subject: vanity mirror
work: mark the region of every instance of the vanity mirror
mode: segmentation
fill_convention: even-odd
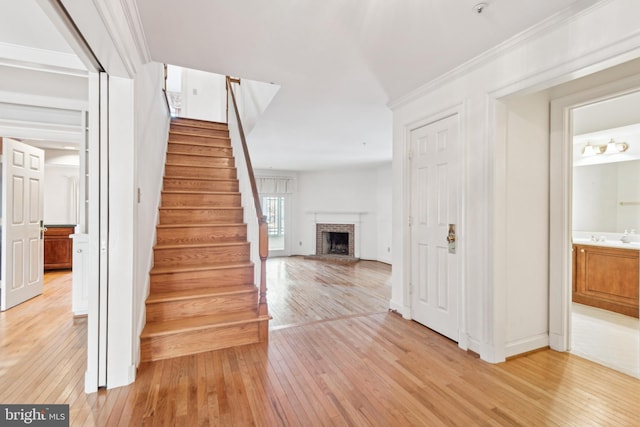
[[[608,234],[619,234],[633,230],[640,235],[640,111],[637,107],[640,103],[640,92],[634,92],[573,109],[573,189],[572,228],[574,232],[584,232]]]

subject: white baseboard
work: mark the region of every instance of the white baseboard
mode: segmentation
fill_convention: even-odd
[[[510,357],[549,346],[549,335],[546,333],[541,334],[525,338],[507,343],[505,350],[506,357]]]
[[[73,316],[76,317],[83,317],[88,316],[88,308],[87,306],[83,306],[83,307],[74,308],[73,311]]]
[[[390,310],[395,311],[402,315],[404,319],[411,319],[411,312],[410,307],[400,304],[392,300],[390,300],[389,306]]]
[[[480,356],[481,352],[482,347],[479,341],[470,337],[467,334],[466,340],[467,338],[467,350],[468,350],[472,351]]]
[[[567,343],[567,340],[565,336],[557,334],[550,334],[549,337],[549,345],[551,349],[558,351],[565,352],[569,350]]]
[[[97,375],[95,372],[91,372],[87,370],[85,373],[85,393],[92,393],[97,392],[98,388],[97,383]]]

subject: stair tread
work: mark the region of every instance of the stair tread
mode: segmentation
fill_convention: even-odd
[[[196,127],[201,127],[198,125],[202,125],[208,127],[211,125],[216,125],[221,127],[228,128],[228,124],[224,122],[220,122],[203,120],[191,118],[179,117],[174,117],[171,121],[172,125],[173,123],[184,126],[188,123],[192,124]]]
[[[245,223],[189,223],[183,223],[181,224],[159,224],[155,227],[164,229],[177,228],[188,228],[209,227],[221,227],[219,228],[229,227],[246,226]]]
[[[239,285],[235,285],[203,289],[185,289],[176,291],[152,292],[149,295],[146,301],[147,304],[153,304],[165,302],[186,300],[214,296],[242,294],[256,292],[257,290],[256,286],[252,284],[243,284]]]
[[[157,322],[148,322],[145,327],[140,337],[142,339],[187,332],[213,328],[221,328],[239,324],[257,322],[265,320],[269,318],[268,316],[260,316],[253,310],[243,311],[221,314],[202,316],[180,319]]]
[[[162,249],[160,250],[169,249],[175,249],[198,248],[216,247],[233,246],[241,246],[251,244],[247,241],[243,241],[239,242],[230,242],[208,243],[197,243],[175,244],[169,244],[171,245],[163,244],[155,245],[153,249]]]
[[[187,190],[163,190],[162,193],[165,194],[179,194],[194,195],[198,194],[215,195],[240,195],[241,193],[237,191],[216,191],[194,190],[189,191]]]
[[[234,157],[231,155],[223,155],[209,154],[203,153],[183,152],[169,152],[168,155],[190,156],[195,157],[199,157],[197,158],[204,157],[214,159],[231,159]],[[232,168],[228,166],[227,166],[227,168]],[[220,166],[221,168],[225,166]]]
[[[214,209],[219,210],[238,210],[243,208],[241,207],[209,206],[163,206],[158,209],[163,210],[187,210],[200,209],[210,210]]]
[[[253,267],[253,262],[246,262],[244,263],[235,263],[212,265],[201,266],[165,267],[153,267],[150,273],[152,275],[157,275],[175,273],[195,272],[199,271],[216,270],[230,269],[235,268],[240,268]]]
[[[191,168],[210,169],[215,168],[216,170],[225,169],[232,170],[236,170],[236,167],[224,166],[217,166],[213,167],[209,165],[198,165],[184,164],[173,162],[166,161],[166,166],[187,166]]]
[[[222,178],[200,177],[192,177],[177,175],[168,175],[170,176],[165,175],[164,178],[172,179],[177,180],[200,181],[215,181],[232,182],[236,182],[239,180],[236,178]]]
[[[190,136],[206,138],[225,139],[229,139],[229,136],[218,135],[212,134],[205,134],[194,132],[189,132],[188,130],[178,129],[170,129],[169,134]],[[228,130],[220,129],[206,129],[215,132],[228,132]],[[197,129],[202,129],[201,127]]]
[[[188,146],[207,147],[214,148],[231,149],[230,139],[228,144],[218,145],[214,143],[210,142],[194,141],[179,141],[173,140],[172,141],[170,137],[167,143],[172,144]]]

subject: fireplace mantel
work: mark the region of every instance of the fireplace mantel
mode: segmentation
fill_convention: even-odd
[[[308,211],[309,214],[313,215],[313,222],[317,224],[318,223],[332,223],[339,224],[343,223],[348,224],[359,224],[361,221],[361,216],[367,214],[367,212],[349,211]]]

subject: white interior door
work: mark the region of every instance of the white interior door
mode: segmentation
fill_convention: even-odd
[[[6,310],[40,294],[43,292],[43,233],[42,226],[44,193],[43,189],[44,171],[44,151],[16,141],[4,138],[3,143],[3,166],[2,176],[3,180],[2,199],[3,224],[2,237],[2,270],[1,311]]]
[[[411,131],[411,292],[412,314],[413,319],[457,342],[459,338],[458,301],[460,257],[456,252],[457,248],[451,248],[447,239],[451,226],[459,232],[460,165],[458,127],[458,116],[454,115]]]

